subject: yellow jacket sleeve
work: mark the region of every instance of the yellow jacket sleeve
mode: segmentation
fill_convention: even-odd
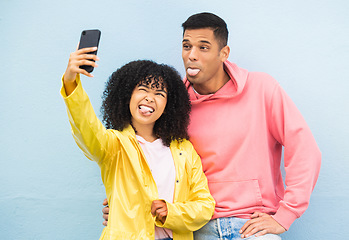
[[[112,149],[110,145],[114,142],[115,134],[105,128],[101,122],[97,117],[86,93],[82,87],[79,74],[77,74],[76,80],[77,86],[73,92],[68,96],[67,96],[63,85],[61,89],[61,94],[65,102],[73,136],[78,146],[90,160],[96,161],[99,165],[103,163],[104,159],[108,159],[107,155],[112,153],[107,149]]]
[[[178,202],[170,203],[167,202],[168,214],[165,222],[163,225],[160,221],[156,221],[156,226],[167,228],[177,233],[181,233],[198,230],[208,222],[212,218],[215,207],[215,202],[209,191],[206,177],[202,169],[201,159],[200,158],[190,143],[191,149],[191,161],[187,162],[187,169],[189,177],[189,182],[190,186],[189,193],[189,197],[187,201],[181,201],[179,198]]]

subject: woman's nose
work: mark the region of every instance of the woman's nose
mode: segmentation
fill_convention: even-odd
[[[145,98],[146,101],[149,102],[153,102],[154,100],[151,96],[147,95]]]

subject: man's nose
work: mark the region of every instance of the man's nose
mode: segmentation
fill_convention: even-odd
[[[198,59],[198,53],[197,48],[193,47],[190,51],[189,56],[189,60],[192,61],[197,61]]]

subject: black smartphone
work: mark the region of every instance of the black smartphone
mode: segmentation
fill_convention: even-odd
[[[80,41],[78,49],[80,49],[90,47],[98,47],[101,34],[101,31],[97,29],[92,29],[94,30],[83,30],[81,34]],[[85,65],[80,66],[81,69],[85,69],[85,70],[90,73],[94,70],[93,66]],[[93,52],[89,52],[89,54],[93,54],[97,55],[97,50]]]

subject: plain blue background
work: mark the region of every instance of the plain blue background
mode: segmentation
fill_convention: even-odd
[[[92,79],[83,78],[83,83],[98,114],[105,82],[112,72],[127,62],[137,59],[151,59],[174,66],[184,75],[181,54],[182,23],[192,14],[204,11],[209,11],[217,14],[226,20],[230,32],[229,43],[231,49],[230,60],[251,71],[267,72],[277,79],[294,101],[308,123],[323,154],[321,173],[308,209],[303,216],[294,223],[288,232],[282,235],[284,239],[348,239],[349,232],[347,224],[349,196],[348,177],[349,163],[349,99],[348,95],[349,57],[349,2],[345,0],[304,0],[282,1],[275,0],[175,1],[144,1],[136,0],[120,1],[64,0],[60,1],[18,0],[0,0],[0,80],[0,150],[0,240],[59,239],[98,239],[102,230],[102,204],[105,194],[97,164],[86,159],[76,145],[71,135],[64,104],[59,94],[61,76],[65,70],[69,55],[77,46],[81,30],[97,28],[102,31],[99,53],[100,61]]]

